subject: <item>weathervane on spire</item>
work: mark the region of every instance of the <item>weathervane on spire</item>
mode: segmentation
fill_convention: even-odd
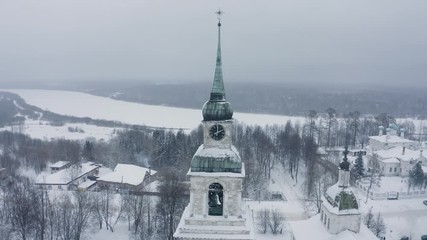
[[[214,13],[218,15],[218,22],[219,20],[218,25],[219,26],[221,26],[221,15],[225,14],[223,13],[225,12],[221,11],[221,9],[217,9],[219,10]]]

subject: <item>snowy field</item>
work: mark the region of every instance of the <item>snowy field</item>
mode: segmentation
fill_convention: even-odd
[[[33,105],[45,110],[64,115],[80,117],[89,117],[95,119],[118,121],[129,124],[144,125],[154,127],[177,128],[186,129],[190,130],[196,128],[202,120],[201,105],[199,109],[191,109],[150,105],[120,101],[105,97],[101,97],[79,92],[48,90],[24,90],[16,89],[12,90],[6,89],[4,91],[12,92],[17,94],[23,98],[28,104]],[[285,124],[289,120],[293,122],[304,122],[304,117],[296,117],[261,114],[249,114],[236,112],[233,116],[235,119],[249,125],[262,125],[260,126],[279,124]]]
[[[25,124],[18,126],[7,126],[0,129],[0,131],[10,131],[24,134],[28,135],[32,138],[46,140],[57,139],[80,140],[91,139],[108,141],[115,135],[116,130],[122,130],[121,128],[117,128],[103,127],[93,125],[68,123],[63,126],[51,126],[48,122],[36,120],[26,120]],[[70,131],[70,129],[77,129],[77,131]]]

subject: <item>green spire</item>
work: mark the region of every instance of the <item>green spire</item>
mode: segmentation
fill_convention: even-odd
[[[223,79],[222,69],[221,46],[220,41],[221,21],[218,17],[218,43],[216,64],[214,80],[211,93],[210,94],[210,100],[204,104],[202,111],[204,121],[212,121],[227,120],[232,119],[233,111],[230,103],[225,100],[225,91]],[[215,13],[220,17],[223,12],[220,10]]]
[[[219,18],[218,27],[218,41],[217,54],[215,72],[214,80],[212,88],[210,100],[225,100],[225,90],[224,86],[222,68],[221,47],[221,41],[220,43],[221,37],[221,22]],[[220,10],[216,13],[220,16],[222,13]]]

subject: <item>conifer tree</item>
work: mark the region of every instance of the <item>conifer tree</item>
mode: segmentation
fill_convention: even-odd
[[[358,156],[355,161],[354,170],[354,172],[356,179],[359,179],[364,176],[364,166],[363,162],[362,153],[363,152],[359,151]]]
[[[84,161],[95,161],[95,155],[93,143],[89,141],[86,141],[84,145],[82,153],[82,157]]]
[[[414,166],[409,175],[409,181],[410,185],[414,186],[422,186],[422,185],[424,181],[424,173],[421,166],[420,162],[417,162]]]

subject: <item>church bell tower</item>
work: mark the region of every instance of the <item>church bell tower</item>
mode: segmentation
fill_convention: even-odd
[[[190,169],[187,175],[190,179],[190,202],[183,214],[174,236],[178,240],[197,239],[211,240],[218,239],[236,239],[245,240],[254,239],[254,231],[252,222],[249,218],[249,213],[245,211],[244,203],[242,201],[242,185],[245,174],[244,167],[237,149],[232,145],[233,121],[233,110],[230,103],[226,101],[222,69],[221,46],[221,18],[222,12],[218,10],[218,42],[215,75],[209,100],[204,104],[202,109],[204,142],[198,149],[192,159]]]

